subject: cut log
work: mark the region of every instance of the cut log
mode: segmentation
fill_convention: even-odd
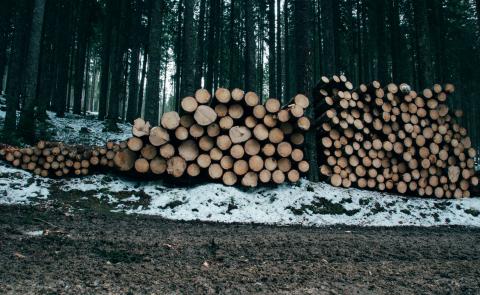
[[[225,116],[219,120],[219,124],[220,128],[224,130],[228,130],[232,128],[234,124],[234,123],[233,119],[229,116]]]
[[[234,164],[234,160],[231,156],[227,155],[224,155],[220,161],[220,164],[224,170],[228,170],[232,169]]]
[[[213,139],[211,137],[207,136],[202,136],[199,141],[198,144],[201,150],[208,152],[209,151],[214,147],[215,143]]]
[[[208,170],[209,176],[213,179],[218,179],[222,178],[223,173],[223,169],[222,168],[219,164],[215,163],[213,164],[211,164]]]
[[[269,98],[265,103],[265,108],[268,112],[273,113],[277,113],[280,109],[281,105],[279,100],[275,98]]]
[[[143,140],[137,137],[132,137],[128,139],[127,144],[128,148],[133,151],[139,151],[141,150],[143,146]]]
[[[167,112],[162,115],[161,122],[162,127],[168,130],[173,130],[177,128],[180,124],[180,117],[178,113],[174,111],[170,111],[172,112]]]
[[[230,155],[235,159],[240,159],[244,156],[245,152],[244,148],[243,146],[239,144],[236,144],[232,146],[230,150]]]
[[[228,150],[232,146],[232,142],[229,136],[227,135],[222,135],[217,137],[216,142],[217,147],[221,150],[224,151]]]
[[[211,123],[207,128],[207,132],[208,136],[212,137],[213,138],[217,137],[220,133],[221,130],[219,125],[216,123]]]
[[[283,131],[279,128],[274,128],[270,130],[268,138],[269,138],[269,141],[275,144],[277,144],[283,141],[284,139],[284,135]]]
[[[194,161],[197,157],[199,153],[198,147],[196,142],[193,140],[188,140],[184,142],[178,147],[178,152],[181,157],[186,161]],[[175,158],[179,158],[177,157],[173,157],[172,159]],[[178,159],[174,161],[178,161]],[[186,166],[185,168],[182,170],[185,170]],[[170,171],[169,174],[171,174]],[[171,162],[174,163],[176,162]]]
[[[269,131],[268,130],[264,124],[258,124],[254,127],[253,131],[254,137],[259,140],[262,141],[267,139],[269,135]]]
[[[174,157],[173,157],[167,161],[167,173],[177,178],[182,176],[184,173],[186,169],[187,165],[186,160],[182,157],[176,156]]]
[[[256,155],[259,153],[261,148],[260,145],[257,140],[253,139],[250,139],[244,143],[244,149],[246,154],[251,156]]]
[[[245,174],[246,175],[242,178],[241,182],[243,186],[250,187],[256,187],[258,184],[258,174],[254,172],[249,172]]]
[[[204,89],[198,89],[195,93],[195,98],[199,104],[207,104],[210,100],[211,96],[208,90]]]
[[[202,126],[207,126],[213,123],[214,123],[217,118],[217,114],[216,113],[211,107],[204,105],[199,105],[194,114],[194,118],[197,123]]]
[[[264,166],[264,162],[262,158],[260,156],[256,155],[250,157],[248,163],[251,170],[255,172],[258,172],[262,170]]]
[[[196,160],[199,167],[204,168],[204,169],[209,167],[211,164],[211,157],[207,154],[200,154],[197,158]]]
[[[180,126],[176,128],[175,132],[175,136],[178,140],[183,141],[187,139],[189,135],[189,133],[188,129],[182,126]]]
[[[151,128],[149,137],[149,141],[152,145],[156,146],[160,146],[170,141],[169,133],[164,128],[156,126],[156,127]]]
[[[225,185],[232,186],[237,182],[237,176],[234,172],[230,171],[227,171],[223,174],[222,179],[222,180]]]
[[[241,176],[245,175],[248,171],[249,167],[248,163],[244,160],[238,160],[234,162],[233,170],[236,175]]]
[[[228,114],[228,106],[224,104],[219,104],[215,106],[214,110],[218,117],[222,118]]]
[[[241,126],[233,126],[229,131],[229,135],[231,140],[234,144],[238,143],[242,143],[246,141],[251,138],[251,132],[247,127]]]
[[[244,99],[246,104],[249,106],[253,107],[259,104],[259,99],[258,95],[254,92],[247,92],[245,95]]]
[[[137,137],[139,137],[148,136],[150,132],[150,127],[151,127],[149,123],[144,121],[142,118],[138,118],[134,120],[134,123],[132,129],[132,134]]]
[[[198,106],[198,102],[197,101],[194,97],[189,96],[182,99],[181,104],[182,109],[186,112],[191,113],[195,112]]]
[[[135,170],[139,173],[147,173],[149,170],[150,169],[148,160],[147,160],[143,158],[140,158],[135,161]]]
[[[310,102],[309,101],[308,97],[302,94],[297,94],[294,98],[294,100],[295,104],[303,108],[303,109],[307,109],[307,106],[308,108]]]
[[[187,174],[192,177],[195,177],[199,175],[201,171],[200,167],[195,163],[190,163],[187,168]]]
[[[151,160],[155,158],[157,154],[157,148],[150,144],[146,144],[141,150],[141,153],[142,157],[146,159]]]
[[[272,177],[272,173],[268,170],[264,169],[259,173],[259,178],[260,182],[265,183],[266,183],[270,182]]]
[[[243,117],[244,111],[243,107],[239,104],[233,104],[229,107],[228,111],[228,115],[232,118],[235,119],[239,119]]]
[[[157,157],[150,161],[150,170],[155,174],[163,174],[166,170],[167,165],[165,160],[163,158]]]
[[[285,175],[282,171],[278,170],[274,170],[272,174],[272,178],[273,182],[277,184],[281,184],[285,182]]]
[[[236,88],[232,90],[231,95],[232,99],[236,101],[241,101],[244,97],[244,91],[238,88]]]
[[[266,110],[264,106],[262,105],[256,105],[253,109],[253,115],[258,119],[262,119],[264,118],[266,114]]]
[[[120,170],[118,171],[127,171],[131,170],[134,166],[136,158],[136,154],[132,151],[128,149],[126,149],[116,153],[113,159],[114,161],[115,166]]]
[[[215,97],[219,102],[223,103],[227,103],[229,102],[231,98],[231,94],[229,90],[225,88],[218,88],[215,92]]]
[[[198,124],[194,124],[190,127],[189,132],[190,136],[192,136],[194,138],[199,138],[203,136],[204,132],[204,128]]]
[[[175,155],[175,147],[171,144],[164,144],[166,145],[162,145],[159,150],[161,156],[166,159],[169,159]]]
[[[277,147],[277,153],[282,157],[288,157],[291,155],[292,151],[292,147],[290,143],[285,141],[280,143],[279,143]]]

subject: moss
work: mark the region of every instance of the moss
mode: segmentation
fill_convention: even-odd
[[[174,209],[176,207],[180,206],[184,204],[185,203],[179,200],[175,200],[175,201],[170,202],[165,205],[166,206],[158,207],[161,209],[165,209],[169,208],[170,209]]]
[[[385,208],[380,205],[381,204],[377,202],[374,204],[374,208],[371,209],[371,211],[374,215],[375,214],[382,212],[385,212],[386,210]]]
[[[464,212],[471,215],[475,217],[478,217],[480,215],[480,211],[477,210],[472,208],[468,208],[470,209],[465,209]]]
[[[364,206],[368,205],[371,201],[371,199],[369,198],[365,199],[360,199],[359,201],[359,205]]]
[[[326,198],[322,198],[316,197],[314,201],[309,204],[302,204],[300,208],[295,208],[290,206],[286,208],[296,215],[310,214],[319,214],[324,215],[328,214],[335,215],[339,215],[346,214],[347,216],[351,216],[359,212],[359,209],[349,210],[345,209],[342,204],[338,203],[334,203]]]

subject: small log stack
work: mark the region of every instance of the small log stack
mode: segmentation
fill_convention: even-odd
[[[321,173],[333,186],[366,188],[381,191],[389,191],[418,196],[434,196],[438,198],[458,198],[470,196],[470,188],[478,185],[478,177],[474,175],[474,169],[476,152],[466,131],[456,120],[462,115],[462,111],[451,111],[447,104],[447,99],[454,91],[454,86],[450,84],[442,85],[436,84],[430,89],[425,89],[420,93],[415,92],[406,84],[389,84],[384,87],[377,81],[367,84],[362,84],[356,90],[344,75],[323,78],[314,90],[316,119],[315,124],[318,131],[320,168]]]
[[[102,167],[114,167],[114,159],[117,152],[126,147],[126,143],[121,143],[107,142],[104,147],[88,146],[78,145],[74,146],[65,144],[60,142],[53,142],[39,141],[35,146],[22,148],[6,146],[0,149],[0,155],[7,161],[11,163],[14,167],[18,167],[44,177],[61,177],[69,175],[87,175],[93,170]]]

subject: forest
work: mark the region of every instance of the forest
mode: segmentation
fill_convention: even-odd
[[[323,75],[344,74],[355,84],[377,80],[384,84],[406,82],[416,89],[430,87],[435,83],[455,83],[456,91],[451,100],[452,107],[464,109],[463,125],[469,130],[474,146],[478,147],[479,105],[476,98],[480,93],[478,83],[480,76],[480,0],[267,0],[263,1],[245,0],[4,0],[0,2],[0,89],[6,100],[6,115],[2,135],[7,142],[14,133],[30,142],[41,129],[49,111],[62,118],[67,113],[95,116],[104,121],[106,130],[115,130],[117,122],[131,122],[139,116],[157,124],[162,113],[178,109],[181,98],[193,94],[198,87],[212,91],[218,87],[235,88],[256,91],[264,101],[271,96],[286,104],[296,92],[311,95],[313,88]]]

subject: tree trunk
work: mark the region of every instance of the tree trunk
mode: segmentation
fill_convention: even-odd
[[[254,2],[253,0],[244,0],[245,8],[245,31],[246,36],[245,53],[245,87],[244,87],[246,91],[255,91],[256,81],[256,66],[255,59],[256,53],[255,38]]]
[[[183,30],[184,34],[183,38],[182,65],[182,70],[181,87],[180,98],[182,98],[193,94],[195,90],[195,71],[194,56],[195,48],[194,23],[193,25],[194,17],[194,0],[185,0],[184,3],[185,3],[184,16],[184,26]]]
[[[276,72],[276,56],[275,35],[276,37],[275,28],[275,0],[269,0],[268,11],[268,43],[269,51],[268,62],[269,84],[269,97],[276,98],[278,93],[276,92],[277,88],[276,81],[277,83]]]
[[[86,55],[88,43],[89,18],[88,17],[89,12],[88,1],[80,1],[76,31],[78,32],[77,47],[75,58],[74,90],[73,105],[73,114],[81,114],[83,90],[84,84]]]
[[[113,0],[106,0],[106,12],[104,16],[102,40],[101,63],[100,86],[99,96],[98,119],[102,120],[106,117],[107,109],[108,91],[110,79],[109,72],[110,74],[110,56],[112,36],[111,37],[112,25],[112,6],[114,5]]]
[[[395,84],[404,81],[402,76],[400,72],[402,71],[400,49],[402,37],[400,33],[400,29],[399,0],[389,0],[388,3],[389,13],[390,35],[391,54],[392,64],[391,68],[392,74],[392,80]]]
[[[413,0],[414,15],[415,29],[416,39],[417,59],[416,57],[418,83],[420,88],[430,87],[432,82],[432,67],[429,34],[427,19],[427,9],[426,0]]]
[[[138,95],[139,95],[138,91],[139,81],[138,82],[140,55],[140,48],[141,44],[139,36],[141,33],[141,24],[142,8],[139,1],[134,0],[132,5],[134,11],[132,19],[131,27],[130,40],[130,48],[132,48],[130,69],[128,79],[128,103],[126,117],[127,122],[132,122],[137,117]]]
[[[145,100],[145,120],[150,122],[153,125],[157,125],[159,117],[159,85],[160,65],[162,54],[161,46],[162,30],[162,13],[163,1],[154,1],[151,14],[149,38],[149,59],[147,76],[147,80]]]
[[[40,49],[43,23],[44,17],[45,4],[46,0],[35,0],[34,6],[28,51],[26,58],[25,75],[24,85],[25,89],[25,103],[22,109],[18,128],[19,134],[22,135],[25,140],[29,142],[33,142],[35,138],[35,109],[38,71],[39,65]]]
[[[22,76],[24,72],[24,63],[28,34],[27,30],[30,22],[27,18],[29,8],[28,1],[24,0],[20,0],[15,3],[14,26],[15,26],[14,39],[11,48],[7,79],[6,102],[7,106],[5,119],[4,130],[5,134],[12,134],[16,129],[16,112],[22,91],[21,87],[22,83]]]
[[[9,36],[11,32],[11,18],[13,10],[14,5],[13,1],[9,0],[10,1],[3,1],[0,5],[0,94],[2,94],[4,89],[3,90],[4,83],[3,85],[4,80],[5,70],[7,66],[7,50],[9,47],[10,40]]]
[[[195,82],[195,88],[201,88],[202,84],[202,80],[204,73],[204,59],[205,37],[205,24],[206,4],[207,0],[200,0],[200,4],[199,21],[196,48],[196,59]]]
[[[276,0],[276,5],[277,9],[276,16],[276,26],[277,30],[276,35],[276,59],[277,57],[276,66],[276,95],[278,99],[282,100],[282,56],[281,27],[281,20],[280,0]]]
[[[378,75],[376,78],[382,83],[386,83],[390,81],[390,79],[388,76],[388,66],[387,51],[386,40],[387,42],[385,24],[386,24],[385,7],[386,5],[385,0],[378,0],[376,4],[377,5],[376,18],[376,25],[377,29],[376,33],[377,43],[377,52],[378,50],[377,59],[377,68]]]
[[[111,78],[109,94],[108,98],[107,129],[115,130],[117,129],[116,124],[119,118],[119,108],[123,90],[122,85],[124,78],[124,67],[125,27],[126,0],[121,0],[121,2],[114,6],[113,13],[114,18],[116,21],[112,29],[112,49],[110,61],[110,76]]]
[[[295,69],[297,80],[296,88],[298,93],[310,94],[313,88],[312,74],[313,74],[312,68],[313,58],[312,46],[313,34],[312,29],[313,19],[311,1],[296,0],[294,9],[295,27],[295,51],[297,56]],[[306,154],[311,167],[318,167],[316,158],[317,156],[315,128],[313,128],[306,134]],[[309,179],[313,181],[318,181],[319,177],[318,169],[312,168],[309,172]],[[314,117],[313,108],[311,107],[307,109],[307,116]]]
[[[323,33],[322,31],[324,45],[323,50],[323,59],[325,63],[323,69],[324,67],[324,75],[330,76],[336,73],[335,54],[337,48],[335,48],[335,43],[334,30],[335,32],[334,18],[339,17],[334,15],[334,5],[333,0],[325,0],[322,7]]]
[[[54,97],[54,107],[57,117],[64,117],[65,113],[68,88],[69,56],[71,29],[71,23],[68,18],[71,17],[72,13],[71,7],[69,2],[61,2],[59,10],[69,17],[58,17],[57,26],[56,46],[55,57],[57,66],[55,75],[56,85]]]

